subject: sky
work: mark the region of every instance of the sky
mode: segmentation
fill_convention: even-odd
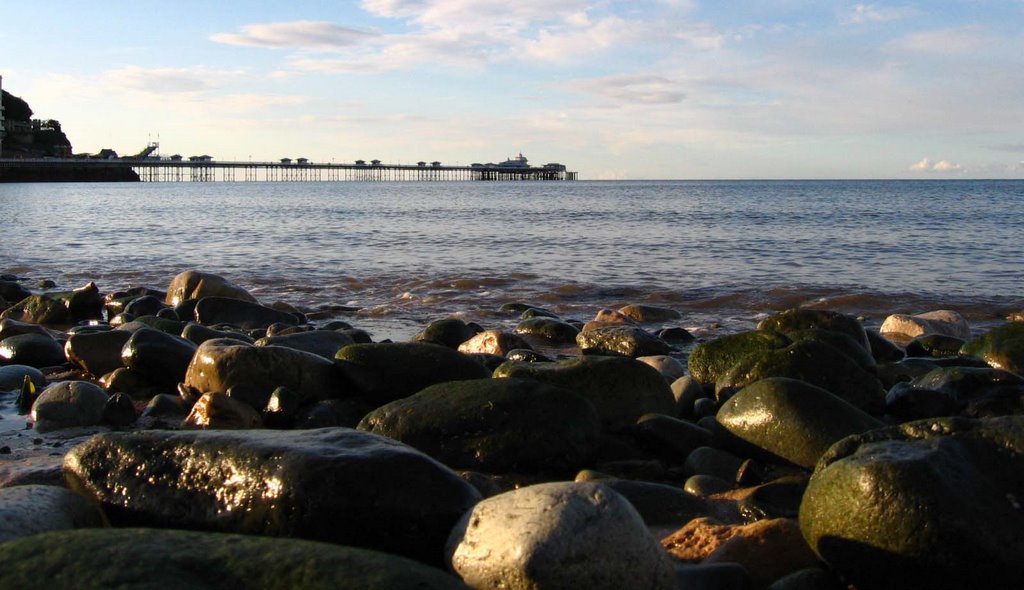
[[[586,179],[966,178],[1024,178],[1024,0],[829,2],[795,0],[731,1],[446,0],[278,1],[44,1],[5,2],[0,29],[0,71],[4,89],[27,100],[39,119],[59,119],[76,152],[97,152],[104,147],[129,155],[158,139],[161,155],[210,155],[219,160],[270,160],[305,157],[315,162],[369,160],[408,164],[422,160],[458,164],[498,162],[522,152],[534,165],[560,161]]]

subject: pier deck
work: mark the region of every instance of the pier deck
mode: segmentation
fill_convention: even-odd
[[[4,181],[5,171],[16,169],[31,170],[44,175],[49,170],[126,168],[134,171],[142,182],[262,182],[371,181],[575,181],[578,173],[569,171],[563,165],[550,165],[539,167],[515,167],[480,165],[465,166],[339,163],[300,163],[204,160],[200,161],[174,160],[159,158],[94,159],[0,159],[0,181]]]

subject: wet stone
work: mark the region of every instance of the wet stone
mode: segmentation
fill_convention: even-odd
[[[575,340],[585,354],[616,355],[634,358],[638,357],[667,354],[669,350],[667,343],[639,327],[633,326],[610,326],[582,331]]]
[[[103,332],[97,332],[77,333],[70,336],[65,346],[65,354],[68,360],[95,376],[101,376],[124,366],[121,356],[122,349],[131,337],[132,333],[120,330],[110,330]]]
[[[255,303],[257,299],[243,288],[233,284],[223,277],[210,273],[191,270],[179,274],[173,278],[167,290],[165,303],[174,307],[188,300],[198,300],[205,297],[227,297]]]
[[[6,363],[32,366],[37,368],[48,367],[63,364],[66,360],[62,344],[49,335],[37,334],[20,334],[22,335],[11,336],[0,341],[0,363]]]
[[[45,485],[21,485],[12,487],[0,488],[0,545],[16,539],[44,532],[85,527],[98,527],[103,525],[103,516],[97,507],[88,502],[85,498],[61,487]],[[11,567],[11,563],[5,563],[5,569]]]
[[[499,330],[486,330],[475,335],[460,345],[457,351],[468,354],[491,354],[503,356],[513,349],[529,349],[533,347],[520,336],[516,334]]]
[[[197,349],[194,343],[183,338],[153,329],[145,328],[133,332],[122,348],[121,359],[124,366],[132,371],[142,375],[157,386],[172,387],[185,379],[186,372]]]
[[[46,380],[42,372],[37,368],[24,365],[6,365],[0,367],[0,393],[7,392],[20,391],[24,382],[27,375],[36,388],[43,389],[46,385]]]
[[[204,325],[226,324],[249,330],[266,330],[268,326],[277,323],[289,325],[297,325],[299,321],[294,314],[280,311],[255,303],[227,297],[204,297],[197,302],[194,315],[197,322]]]
[[[99,386],[85,381],[63,381],[52,384],[42,391],[32,406],[31,416],[37,431],[46,432],[71,427],[96,425],[101,423],[108,396]]]
[[[410,447],[381,436],[340,428],[296,431],[152,431],[101,434],[72,449],[65,458],[65,473],[71,488],[100,502],[115,526],[151,525],[270,536],[296,537],[381,550],[440,564],[445,539],[456,522],[480,497],[475,489],[446,467]]]
[[[580,331],[576,326],[552,317],[533,317],[522,320],[515,326],[514,333],[521,335],[528,335],[541,337],[553,343],[567,344],[576,342],[576,338]]]
[[[282,346],[311,353],[332,361],[339,350],[345,346],[355,343],[351,337],[341,332],[322,330],[316,330],[282,335],[268,336],[255,341],[255,346]]]

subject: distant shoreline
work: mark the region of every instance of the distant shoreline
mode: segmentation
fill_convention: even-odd
[[[91,165],[51,167],[25,166],[8,166],[0,167],[0,183],[31,183],[54,182],[139,182],[140,178],[130,166],[112,164],[108,166],[103,165],[89,164]]]

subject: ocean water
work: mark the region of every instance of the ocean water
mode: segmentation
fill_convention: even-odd
[[[55,280],[60,288],[74,288],[94,280],[104,292],[139,285],[165,289],[173,276],[191,268],[217,273],[252,291],[263,302],[284,301],[322,318],[337,317],[369,330],[377,338],[407,339],[430,320],[456,315],[492,327],[515,325],[515,320],[496,312],[501,303],[519,301],[546,307],[568,318],[589,320],[599,308],[644,303],[674,308],[685,314],[678,324],[704,336],[750,328],[764,315],[798,306],[835,309],[877,324],[889,313],[913,313],[942,308],[961,310],[979,330],[1024,307],[1024,181],[687,181],[581,182],[259,183],[0,184],[0,272],[25,277],[29,287],[43,279]]]

